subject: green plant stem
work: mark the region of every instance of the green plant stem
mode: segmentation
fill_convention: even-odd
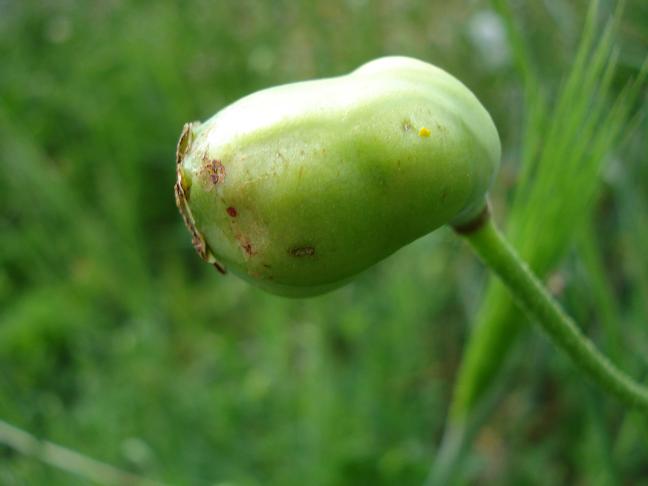
[[[489,217],[480,227],[469,232],[460,234],[466,238],[474,250],[509,290],[515,301],[540,325],[556,346],[563,350],[590,378],[628,405],[636,407],[648,414],[648,389],[635,381],[611,363],[580,330],[571,318],[565,314],[524,262],[520,258]]]

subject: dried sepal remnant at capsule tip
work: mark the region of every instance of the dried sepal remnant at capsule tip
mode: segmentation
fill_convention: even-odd
[[[207,244],[205,237],[197,230],[192,213],[188,204],[190,193],[191,184],[189,179],[184,176],[182,165],[182,161],[187,152],[189,151],[193,140],[193,136],[191,128],[193,123],[185,124],[177,146],[176,157],[176,169],[177,179],[174,187],[175,201],[183,220],[191,235],[193,245],[196,251],[202,259],[210,263],[221,273],[226,273],[225,267],[215,259]]]
[[[176,155],[176,162],[179,166],[189,150],[193,141],[193,134],[192,127],[199,124],[201,122],[189,122],[184,124],[177,146]]]
[[[208,260],[209,256],[205,239],[202,234],[198,232],[194,224],[190,209],[187,205],[184,191],[182,185],[181,176],[179,173],[179,179],[174,186],[175,198],[177,206],[182,216],[184,222],[191,234],[192,240],[192,244],[198,253],[204,260]]]

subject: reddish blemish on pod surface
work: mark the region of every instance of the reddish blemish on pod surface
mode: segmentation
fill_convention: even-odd
[[[229,206],[226,210],[227,214],[231,217],[236,217],[238,214],[236,208]]]

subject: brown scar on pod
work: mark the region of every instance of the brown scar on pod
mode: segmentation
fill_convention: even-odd
[[[288,251],[291,256],[298,257],[311,256],[315,255],[315,248],[311,246],[303,246],[299,247],[295,247],[288,250]]]
[[[224,181],[226,173],[225,168],[220,159],[209,159],[206,153],[203,157],[203,165],[200,172],[204,184],[207,185],[207,191]]]
[[[176,170],[177,178],[174,187],[174,192],[176,204],[182,216],[184,222],[190,232],[192,239],[192,243],[196,251],[202,259],[212,264],[220,273],[225,274],[227,269],[219,262],[216,259],[209,248],[203,235],[196,228],[193,216],[187,202],[189,200],[191,187],[191,180],[185,176],[182,166],[182,161],[190,149],[193,141],[192,125],[197,122],[185,124],[177,146],[176,157]]]

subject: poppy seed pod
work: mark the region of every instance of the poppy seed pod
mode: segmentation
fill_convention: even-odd
[[[484,210],[486,194],[499,165],[500,141],[492,119],[474,95],[459,81],[441,69],[424,62],[404,57],[387,57],[372,61],[345,76],[295,83],[262,90],[233,103],[203,123],[186,123],[178,144],[176,200],[200,256],[224,272],[226,268],[273,293],[291,296],[309,296],[332,290],[401,247],[444,224],[464,225]]]

